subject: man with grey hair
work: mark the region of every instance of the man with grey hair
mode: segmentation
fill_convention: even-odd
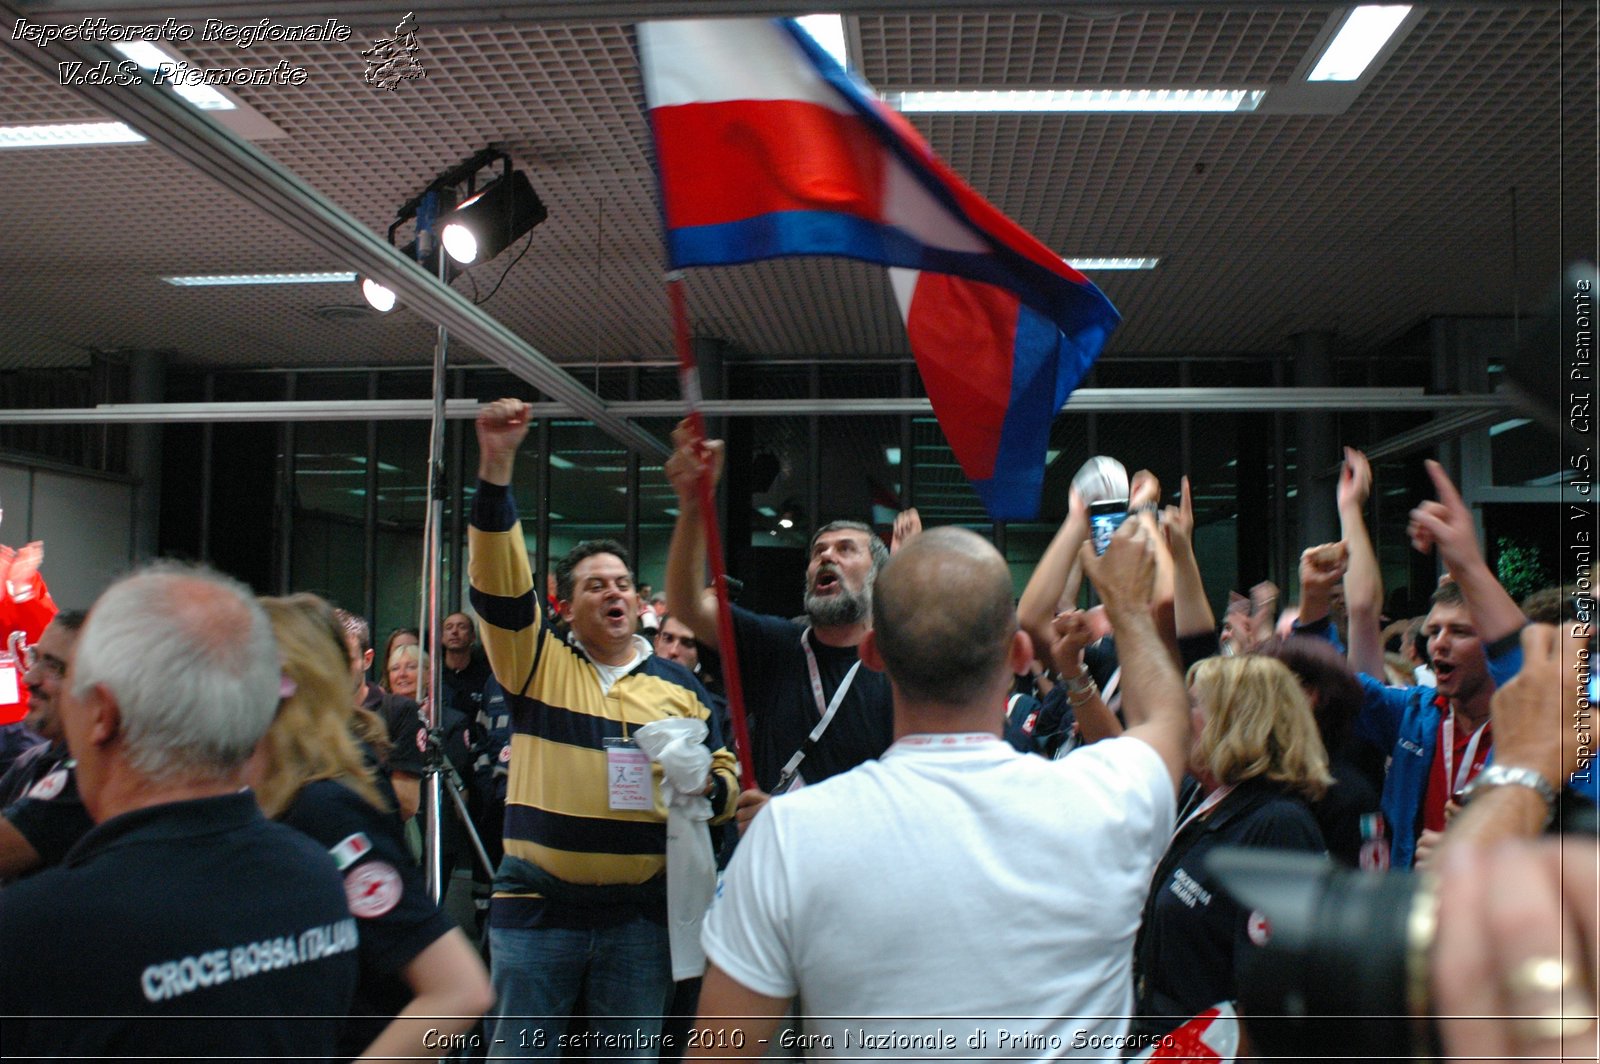
[[[870,669],[861,669],[857,649],[870,628],[874,580],[888,559],[889,550],[866,523],[836,520],[819,528],[809,543],[804,602],[807,625],[734,607],[733,626],[749,719],[757,788],[740,795],[738,818],[743,827],[772,795],[823,780],[880,755],[893,739],[888,681]],[[666,588],[668,614],[686,624],[701,643],[716,651],[720,645],[715,594],[705,589],[706,520],[715,516],[702,514],[697,483],[703,472],[720,477],[723,442],[709,440],[694,450],[684,424],[673,433],[676,449],[666,462],[666,473],[677,495],[679,511],[667,559]]]
[[[211,571],[160,565],[123,579],[100,596],[82,629],[58,711],[84,806],[96,823],[57,867],[7,888],[0,909],[0,1014],[6,1014],[6,1052],[20,1056],[136,1056],[233,1058],[240,1054],[324,1058],[333,1051],[340,1018],[351,1003],[357,974],[357,929],[330,853],[299,832],[264,819],[247,784],[247,764],[283,698],[279,656],[267,618],[245,586]]]
[[[1051,761],[1017,752],[998,737],[1013,676],[1033,658],[1031,639],[1018,627],[1008,567],[993,546],[964,528],[939,528],[913,538],[884,569],[873,596],[873,625],[859,648],[864,663],[886,671],[893,691],[895,742],[880,759],[771,804],[746,833],[708,915],[702,936],[709,962],[700,1002],[703,1055],[756,1056],[796,994],[804,1004],[804,1034],[793,1041],[819,1056],[865,1059],[884,1055],[1107,1059],[1125,1047],[1133,997],[1131,953],[1149,880],[1173,828],[1176,784],[1184,771],[1191,725],[1183,681],[1150,616],[1156,528],[1149,518],[1126,522],[1102,558],[1086,551],[1082,563],[1114,618],[1128,676],[1125,705],[1133,725],[1125,734]]]

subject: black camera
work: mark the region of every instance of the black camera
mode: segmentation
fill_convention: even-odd
[[[1403,871],[1376,874],[1342,868],[1323,857],[1257,849],[1223,848],[1210,855],[1207,866],[1238,904],[1260,913],[1266,920],[1267,940],[1236,965],[1239,1013],[1256,1055],[1270,1059],[1424,1059],[1441,1057],[1429,976],[1429,961],[1438,928],[1432,877]],[[1600,827],[1594,805],[1564,793],[1555,818],[1562,831],[1593,835]]]

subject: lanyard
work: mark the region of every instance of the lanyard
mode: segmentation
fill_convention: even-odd
[[[1227,785],[1218,788],[1209,794],[1183,821],[1174,832],[1174,836],[1180,833],[1193,820],[1205,814],[1217,806],[1233,790],[1233,785]]]
[[[1120,663],[1113,671],[1102,693],[1102,701],[1112,712],[1116,712],[1116,708],[1112,704],[1120,685],[1121,671]]]
[[[943,749],[968,748],[976,746],[991,746],[1002,742],[994,733],[985,732],[974,733],[925,733],[906,736],[897,740],[891,748],[920,748]]]
[[[798,775],[798,770],[810,749],[822,736],[835,716],[861,664],[859,659],[850,667],[830,701],[825,703],[819,669],[809,639],[812,629],[808,626],[801,635],[801,646],[805,656],[813,695],[820,719],[800,748],[790,758],[781,772],[779,782],[772,793],[781,794],[789,790]]]
[[[1446,796],[1447,803],[1466,786],[1473,774],[1473,766],[1481,740],[1491,721],[1486,721],[1475,730],[1468,742],[1462,764],[1458,767],[1454,766],[1454,712],[1447,704],[1442,737],[1445,782],[1450,789]]]

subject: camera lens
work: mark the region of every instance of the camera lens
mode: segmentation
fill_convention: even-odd
[[[1381,875],[1344,870],[1324,858],[1249,849],[1221,849],[1211,855],[1208,866],[1235,899],[1265,918],[1265,944],[1237,959],[1239,1008],[1252,1042],[1261,1055],[1275,1059],[1330,1058],[1330,1052],[1354,1059],[1428,1056],[1435,1052],[1436,1033],[1427,1013],[1426,959],[1434,934],[1434,903],[1427,881],[1402,871]]]

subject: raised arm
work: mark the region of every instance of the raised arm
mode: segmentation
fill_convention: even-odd
[[[536,653],[541,614],[539,597],[534,590],[526,546],[510,489],[517,451],[527,437],[530,423],[529,405],[519,399],[500,399],[482,407],[475,426],[479,447],[479,488],[473,501],[468,535],[468,565],[471,603],[484,622],[481,629],[485,651],[495,676],[506,690],[520,690],[530,674]]]
[[[1382,578],[1374,548],[1365,522],[1364,509],[1371,492],[1372,476],[1369,462],[1363,452],[1346,446],[1337,491],[1337,503],[1343,539],[1348,551],[1344,585],[1348,622],[1349,660],[1354,670],[1381,679],[1385,676],[1381,630]]]
[[[1069,492],[1069,508],[1067,516],[1038,563],[1023,592],[1018,605],[1019,624],[1032,640],[1038,660],[1048,667],[1052,665],[1048,651],[1056,639],[1051,623],[1081,546],[1087,541],[1089,531],[1087,509],[1081,496],[1075,488]]]
[[[1094,625],[1091,612],[1073,609],[1059,614],[1052,623],[1054,640],[1049,649],[1051,659],[1066,688],[1066,699],[1071,707],[1083,741],[1091,743],[1120,735],[1124,730],[1123,725],[1105,703],[1095,681],[1084,666],[1083,649],[1107,633],[1103,618],[1099,631]]]
[[[1123,704],[1130,717],[1141,721],[1125,733],[1151,745],[1166,764],[1176,790],[1187,766],[1191,742],[1191,726],[1187,694],[1173,654],[1159,632],[1151,611],[1156,579],[1155,541],[1160,535],[1153,513],[1146,512],[1131,518],[1118,530],[1104,556],[1096,557],[1088,544],[1079,549],[1085,572],[1104,602],[1115,632],[1122,671]]]
[[[898,513],[894,521],[889,549],[892,556],[914,536],[923,530],[919,512],[914,506]]]
[[[1479,546],[1476,530],[1471,514],[1456,488],[1439,463],[1429,460],[1426,467],[1438,495],[1438,501],[1424,501],[1411,513],[1408,533],[1415,548],[1425,553],[1435,549],[1460,590],[1481,642],[1486,646],[1517,632],[1527,622],[1521,610],[1490,569]]]
[[[529,433],[531,408],[523,400],[504,398],[490,403],[481,409],[475,424],[479,447],[478,479],[488,484],[505,487],[511,484],[517,452]]]
[[[1316,545],[1303,551],[1300,560],[1300,577],[1301,591],[1297,625],[1308,626],[1325,619],[1329,615],[1332,588],[1342,580],[1346,571],[1348,552],[1344,542]]]
[[[1173,559],[1164,536],[1159,535],[1159,525],[1151,544],[1155,554],[1156,572],[1150,612],[1164,641],[1169,647],[1175,662],[1181,660],[1174,617],[1174,570]],[[1154,521],[1160,510],[1161,486],[1157,477],[1149,470],[1141,469],[1131,478],[1129,504],[1130,518],[1147,513]]]
[[[715,651],[720,645],[715,594],[705,587],[706,521],[715,519],[715,514],[704,514],[698,483],[702,475],[709,473],[714,487],[722,472],[723,441],[704,441],[696,445],[687,421],[682,421],[673,431],[672,438],[675,449],[665,464],[666,475],[678,498],[678,514],[669,547],[666,569],[665,590],[669,615],[685,623],[693,632],[697,640]]]
[[[1586,701],[1577,665],[1589,651],[1580,626],[1531,624],[1522,630],[1522,670],[1494,694],[1491,704],[1495,748],[1494,763],[1499,770],[1530,770],[1555,791],[1584,764],[1579,730],[1570,723]],[[1444,853],[1467,841],[1489,846],[1509,838],[1538,836],[1544,829],[1552,810],[1536,785],[1530,781],[1474,790],[1464,810],[1450,821],[1444,836]]]
[[[1179,506],[1167,506],[1164,511],[1162,523],[1173,564],[1174,596],[1174,619],[1176,634],[1179,638],[1213,632],[1216,626],[1214,614],[1206,597],[1203,581],[1193,548],[1194,519],[1189,478],[1185,475],[1181,481],[1181,502]]]

